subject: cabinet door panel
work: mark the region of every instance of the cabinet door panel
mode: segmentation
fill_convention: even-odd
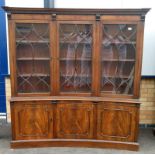
[[[84,103],[79,101],[76,103],[75,102],[77,101],[62,101],[57,107],[57,137],[60,138],[77,138],[75,139],[82,138],[93,138],[93,119],[94,115],[93,110],[93,105],[92,105],[88,102]]]
[[[16,23],[15,26],[16,31],[15,32],[15,44],[16,52],[15,50],[16,66],[16,76],[17,93],[22,93],[26,94],[31,93],[50,93],[51,90],[50,85],[50,34],[50,27],[48,23]]]
[[[127,24],[123,23],[119,24],[119,22],[115,24],[103,24],[102,27],[102,36],[101,57],[101,85],[100,89],[103,94],[119,94],[132,95],[134,92],[134,82],[135,66],[137,51],[136,49],[137,45],[137,25],[131,23]]]
[[[13,109],[13,113],[15,121],[15,125],[14,123],[15,129],[15,139],[21,140],[28,139],[41,139],[52,138],[53,136],[53,110],[52,105],[50,105],[46,102],[42,103],[44,104],[40,104],[37,102],[31,103],[33,102],[26,102],[22,103],[15,103]]]
[[[60,60],[59,63],[59,67],[60,71],[59,72],[60,82],[59,86],[60,92],[75,93],[91,93],[92,87],[92,66],[93,40],[93,32],[94,27],[93,23],[89,22],[71,22],[71,21],[66,23],[64,22],[60,22],[58,27],[59,29],[59,56]]]
[[[134,141],[137,127],[136,125],[138,120],[137,111],[137,107],[132,107],[124,105],[123,106],[118,103],[104,103],[100,105],[98,105],[97,110],[97,135],[98,139],[110,140],[127,141]]]

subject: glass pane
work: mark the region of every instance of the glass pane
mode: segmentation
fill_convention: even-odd
[[[20,93],[30,93],[49,92],[50,90],[50,61],[49,40],[49,28],[48,24],[37,24],[19,23],[21,24],[16,24],[16,57],[17,63],[16,61],[17,67],[17,91]]]
[[[61,91],[66,92],[90,92],[91,90],[92,70],[92,25],[86,24],[60,24],[59,34],[60,58],[60,87]]]
[[[130,24],[104,24],[103,27],[102,45],[101,54],[101,60],[102,68],[101,73],[102,71],[101,86],[101,91],[105,93],[124,94],[132,94],[133,92],[134,68],[135,66],[136,46],[136,25]]]

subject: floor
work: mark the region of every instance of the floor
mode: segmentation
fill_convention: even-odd
[[[44,153],[47,154],[51,153],[50,154],[72,154],[105,154],[103,153],[111,154],[115,153],[116,154],[125,154],[136,153],[151,154],[155,153],[155,136],[153,136],[152,131],[152,129],[140,129],[139,141],[140,145],[140,150],[137,152],[133,151],[129,151],[112,149],[103,149],[85,148],[78,148],[60,147],[56,147],[40,148],[22,149],[10,149],[10,141],[11,137],[10,128],[10,124],[6,124],[5,122],[0,122],[0,154],[4,154],[8,153],[12,154],[14,153],[19,154],[19,153],[23,154],[25,153],[30,154],[28,153],[35,154],[40,153],[40,154]]]

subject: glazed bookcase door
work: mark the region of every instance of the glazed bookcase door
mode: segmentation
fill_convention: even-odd
[[[49,34],[50,28],[48,23],[27,23],[23,22],[25,23],[16,23],[15,26],[15,46],[16,72],[17,70],[16,77],[17,93],[29,94],[30,93],[46,93],[50,93],[51,90],[50,85],[50,38]]]
[[[71,93],[76,93],[74,94],[83,93],[91,93],[92,87],[92,68],[93,48],[93,24],[90,22],[77,22],[73,21],[75,22],[63,22],[59,23],[58,27],[58,31],[59,35],[58,34],[59,39],[58,43],[59,49],[59,76],[60,82],[59,86],[60,92]]]
[[[136,42],[137,38],[137,25],[132,23],[123,23],[105,24],[106,23],[102,24],[102,29],[101,50],[101,83],[100,87],[102,95],[103,94],[109,94],[120,95],[118,94],[130,95],[132,96],[134,92],[134,83],[135,65],[137,52],[136,48],[137,44]]]

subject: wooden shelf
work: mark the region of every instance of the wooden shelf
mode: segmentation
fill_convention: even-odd
[[[92,59],[88,58],[83,59],[79,58],[74,59],[76,58],[61,58],[58,60],[63,61],[92,61]],[[135,62],[135,59],[102,59],[103,63],[105,61],[113,61],[116,62],[114,61],[128,62]],[[49,60],[52,58],[41,58],[43,57],[39,58],[31,58],[33,57],[29,58],[24,57],[22,58],[18,58],[15,60]]]
[[[18,39],[17,38],[16,43],[25,43],[23,44],[32,43],[49,43],[49,40],[48,39],[42,40],[26,40]]]
[[[64,44],[92,44],[92,40],[91,42],[81,41],[82,42],[74,41],[61,41],[60,39],[59,43]],[[123,41],[125,42],[111,42],[108,44],[126,44],[133,45],[134,44],[135,46],[136,42],[134,41],[129,42]],[[102,41],[102,45],[106,44],[107,43],[103,43]]]
[[[61,41],[58,43],[65,44],[92,44],[92,40],[91,42],[87,42],[83,41],[82,42],[74,41]]]
[[[102,59],[102,61],[115,61],[128,62],[135,62],[135,59]]]
[[[71,75],[61,74],[60,77],[67,77],[65,76],[70,77],[83,77],[92,78],[90,77],[92,76],[83,74],[79,75],[81,74],[75,75]]]
[[[129,78],[129,76],[125,75],[119,75],[121,76],[117,75],[113,75],[115,76],[109,75],[105,75],[101,77],[104,78]]]
[[[63,61],[92,61],[92,59],[88,58],[80,59],[82,58],[61,58],[58,60]]]
[[[31,74],[19,74],[16,76],[21,77],[37,77],[50,76],[50,74],[45,74],[37,73],[33,73]]]
[[[25,61],[34,60],[38,60],[41,61],[39,60],[47,61],[45,60],[50,60],[50,58],[41,58],[43,57],[39,58],[31,58],[33,57],[29,58],[23,57],[25,58],[18,58],[16,59],[20,61],[27,60]]]
[[[119,42],[115,41],[117,42],[113,41],[112,42],[110,41],[109,40],[109,45],[112,44],[130,44],[128,45],[132,44],[130,45],[136,44],[136,41],[126,42],[128,41],[124,41],[120,42],[122,41]],[[102,42],[102,46],[103,45],[107,43]]]
[[[68,75],[62,74],[59,76],[63,77],[67,77],[65,76],[70,77],[86,77],[91,78],[91,76],[89,75],[79,75],[81,74],[77,75]],[[129,78],[129,76],[123,75],[124,76],[120,76],[116,75],[118,76],[106,75],[108,76],[102,76],[102,78]]]

